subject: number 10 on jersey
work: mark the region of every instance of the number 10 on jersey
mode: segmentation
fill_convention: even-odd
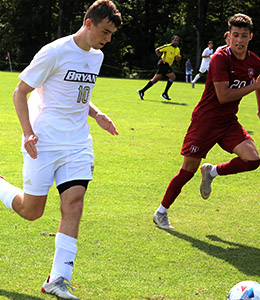
[[[81,84],[78,89],[79,91],[77,101],[77,103],[81,103],[86,104],[88,101],[90,91],[90,87],[88,86],[84,86],[84,88]]]

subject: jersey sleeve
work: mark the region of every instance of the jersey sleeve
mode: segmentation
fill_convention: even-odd
[[[159,52],[167,52],[168,46],[167,44],[164,45],[158,48]]]
[[[26,67],[18,77],[26,83],[33,88],[38,88],[43,84],[50,74],[54,69],[56,65],[57,57],[57,52],[55,48],[54,47],[50,47],[47,45],[42,48],[34,57],[30,64]]]
[[[207,50],[209,49],[205,48],[203,51],[201,56],[208,56],[208,51]]]
[[[210,64],[212,75],[212,81],[214,82],[218,82],[229,81],[229,63],[225,57],[224,56],[220,54],[217,54],[212,57]]]

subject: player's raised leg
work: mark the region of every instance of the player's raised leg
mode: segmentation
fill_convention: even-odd
[[[239,156],[234,158],[227,162],[222,163],[217,165],[212,165],[208,163],[201,166],[202,180],[200,186],[200,190],[202,198],[206,199],[210,196],[211,190],[211,184],[214,178],[218,175],[222,176],[244,172],[254,170],[258,168],[260,163],[259,159],[259,155],[257,149],[253,140],[247,136],[245,140],[237,145],[232,151]]]
[[[22,217],[28,220],[33,221],[41,217],[44,211],[45,206],[47,198],[47,196],[38,196],[30,195],[25,193],[19,188],[12,185],[6,181],[1,176],[0,181],[0,199],[5,205],[8,209],[13,210]]]

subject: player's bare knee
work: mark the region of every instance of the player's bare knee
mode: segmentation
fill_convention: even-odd
[[[81,216],[83,209],[83,201],[82,197],[77,197],[69,201],[62,201],[61,206],[61,212],[63,216],[71,216],[69,215],[77,216],[75,215]]]
[[[23,211],[25,212],[21,212],[23,213],[21,214],[23,218],[29,221],[34,221],[40,218],[43,214],[44,213],[40,211],[34,212],[36,211]]]

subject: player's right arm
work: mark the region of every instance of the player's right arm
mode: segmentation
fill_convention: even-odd
[[[163,53],[164,53],[164,51],[160,51],[160,48],[162,47],[159,47],[155,49],[155,54],[160,58],[160,62],[163,63],[164,61],[165,60],[161,58]]]
[[[210,49],[209,51],[207,48],[205,49],[204,50],[201,57],[204,58],[208,58],[212,56],[211,51],[210,53]]]
[[[35,144],[37,143],[38,139],[38,138],[34,133],[31,126],[29,118],[29,112],[28,108],[27,99],[28,94],[32,92],[34,89],[23,81],[21,80],[18,84],[13,94],[13,100],[16,111],[17,114],[24,134],[25,139],[24,146],[29,155],[33,158],[37,158],[37,150]]]
[[[163,53],[159,51],[159,49],[160,47],[159,47],[155,49],[155,53],[159,58],[162,54]]]

